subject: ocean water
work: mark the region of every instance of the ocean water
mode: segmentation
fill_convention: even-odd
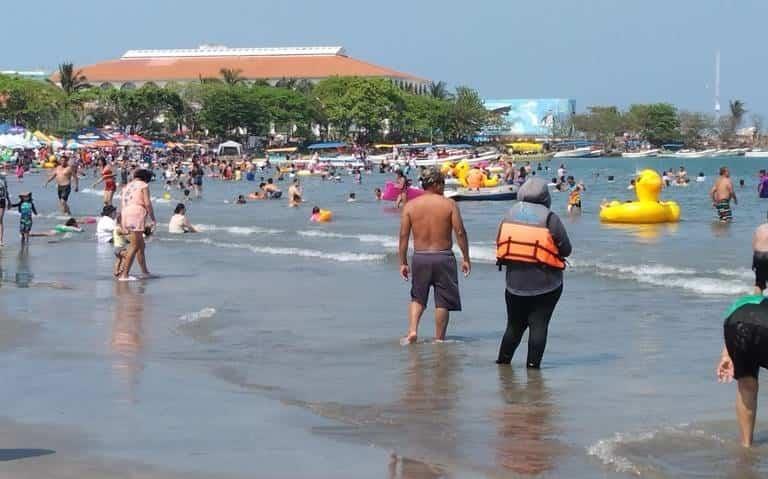
[[[738,446],[733,407],[735,386],[716,384],[714,370],[722,344],[722,315],[733,299],[751,290],[751,235],[768,208],[756,195],[756,172],[768,165],[754,158],[695,159],[569,160],[565,166],[587,185],[582,216],[567,217],[565,194],[553,193],[553,210],[563,217],[575,248],[563,296],[553,318],[542,371],[525,371],[523,344],[509,369],[493,364],[505,325],[504,278],[494,265],[493,243],[498,222],[508,205],[497,203],[461,203],[475,265],[470,279],[462,280],[464,311],[452,316],[448,342],[433,343],[431,309],[423,317],[420,344],[403,348],[397,340],[405,332],[409,286],[397,276],[397,210],[373,200],[373,189],[389,178],[385,175],[365,175],[362,185],[305,180],[306,206],[290,210],[282,200],[233,205],[230,200],[255,188],[255,184],[207,182],[203,199],[190,202],[188,215],[203,233],[173,237],[160,231],[148,244],[148,264],[158,279],[120,284],[111,280],[111,249],[97,246],[92,231],[63,238],[36,238],[27,252],[18,247],[16,214],[6,214],[6,246],[0,253],[0,370],[5,418],[21,424],[74,427],[82,443],[74,454],[100,461],[126,461],[209,477],[317,478],[562,477],[765,477],[768,473],[768,434],[758,418],[758,444],[747,452]],[[684,219],[677,225],[615,227],[600,224],[597,216],[602,199],[631,199],[626,187],[635,170],[679,167],[682,163],[693,178],[702,170],[708,181],[664,190],[662,197],[680,202]],[[730,166],[735,182],[744,179],[732,225],[718,225],[707,194],[721,164]],[[32,190],[40,213],[34,229],[45,230],[63,221],[55,211],[55,190],[41,188],[42,176],[29,175],[21,186],[10,180],[11,193]],[[76,193],[71,204],[78,215],[94,215],[100,208],[100,191]],[[334,221],[323,225],[307,222],[312,205],[333,210]],[[175,200],[155,202],[160,223],[167,223]],[[358,203],[346,203],[348,192],[357,192]],[[163,194],[152,184],[155,198]]]

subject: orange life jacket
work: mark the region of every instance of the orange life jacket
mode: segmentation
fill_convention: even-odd
[[[549,230],[545,225],[531,225],[505,220],[500,224],[496,243],[497,251],[496,256],[498,266],[519,263],[526,263],[539,264],[560,270],[565,269],[566,263],[559,253],[559,249],[555,243]]]

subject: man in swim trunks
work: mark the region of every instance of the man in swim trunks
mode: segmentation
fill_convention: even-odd
[[[72,189],[72,182],[74,182],[75,190],[77,193],[79,184],[77,175],[75,170],[70,166],[66,157],[62,157],[59,164],[54,170],[46,181],[44,186],[46,186],[55,179],[58,187],[58,196],[60,208],[63,213],[67,215],[71,214],[68,202]]]
[[[755,230],[753,237],[753,263],[752,268],[755,273],[755,289],[754,293],[761,296],[766,288],[768,280],[768,223],[764,223]]]
[[[728,167],[720,167],[720,175],[710,193],[713,202],[713,206],[717,212],[718,218],[721,223],[727,223],[732,221],[732,212],[730,202],[732,198],[734,204],[739,204],[735,194]]]
[[[730,382],[736,378],[738,385],[736,403],[736,410],[742,445],[749,448],[752,444],[755,424],[758,392],[758,374],[761,367],[768,368],[768,350],[765,346],[768,342],[768,299],[761,296],[746,296],[741,298],[731,307],[724,324],[725,345],[716,371],[718,379],[721,383]]]
[[[407,281],[412,274],[411,302],[409,308],[409,331],[403,342],[416,343],[419,322],[428,301],[430,287],[434,288],[435,306],[436,340],[444,340],[448,324],[450,311],[461,311],[461,306],[457,270],[457,262],[452,250],[454,233],[463,258],[461,268],[466,278],[470,273],[471,267],[467,234],[458,208],[455,202],[443,196],[445,180],[443,175],[436,169],[429,169],[421,180],[426,193],[407,203],[403,208],[399,238],[400,275]],[[407,256],[410,234],[413,233],[414,253],[410,267]]]

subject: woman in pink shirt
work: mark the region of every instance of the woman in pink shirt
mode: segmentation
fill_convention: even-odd
[[[143,168],[133,172],[133,180],[123,188],[121,199],[121,227],[130,233],[130,245],[125,260],[125,266],[119,280],[128,281],[136,279],[128,275],[135,258],[138,262],[144,277],[151,276],[146,263],[144,234],[151,234],[156,222],[148,184],[152,177],[151,173]],[[149,216],[149,225],[146,223]]]

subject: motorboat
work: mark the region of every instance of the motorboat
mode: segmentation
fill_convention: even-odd
[[[736,148],[734,149],[725,149],[717,150],[714,156],[720,157],[743,156],[746,154],[747,150],[746,148]]]
[[[604,152],[602,149],[594,149],[591,147],[583,147],[570,150],[559,151],[555,153],[553,158],[557,159],[572,158],[594,158],[602,156]]]
[[[482,188],[478,190],[474,190],[463,188],[452,190],[445,190],[444,196],[455,201],[512,201],[517,199],[517,186],[511,185],[505,185],[501,186],[488,188]]]
[[[753,150],[745,152],[744,156],[746,157],[755,158],[768,158],[768,150]]]
[[[441,157],[436,155],[430,155],[430,157],[425,159],[416,159],[415,163],[417,167],[426,166],[438,166],[447,162],[450,163],[457,163],[460,161],[465,160],[471,165],[492,162],[498,160],[501,156],[498,151],[491,151],[474,155],[468,151],[466,152],[454,152],[448,156]]]
[[[680,150],[674,153],[674,157],[679,158],[693,159],[698,158],[708,158],[716,156],[718,150],[714,149],[708,149],[706,150]]]
[[[659,155],[660,151],[659,149],[650,149],[646,150],[631,152],[626,152],[622,153],[622,157],[627,158],[640,158],[655,157]]]

